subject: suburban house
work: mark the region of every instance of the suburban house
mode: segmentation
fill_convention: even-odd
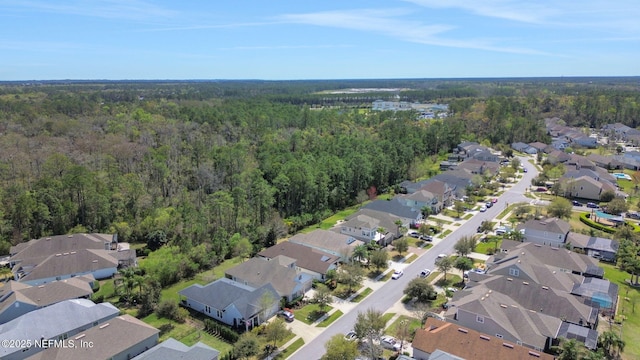
[[[119,315],[119,309],[109,303],[96,304],[86,299],[74,299],[60,302],[47,307],[32,311],[6,323],[0,325],[0,338],[34,343],[34,341],[43,339],[50,340],[72,339],[93,326],[109,321]],[[24,359],[34,355],[45,349],[37,346],[33,346],[25,350],[19,347],[0,347],[0,358],[7,360]]]
[[[410,207],[417,209],[420,214],[420,218],[413,221],[411,223],[419,222],[423,218],[421,210],[426,207],[430,208],[430,213],[433,214],[439,213],[442,209],[442,203],[437,199],[436,195],[426,190],[419,190],[410,194],[403,194],[396,196],[397,200],[405,204],[405,206]]]
[[[557,218],[548,218],[540,220],[533,219],[518,225],[516,229],[524,235],[524,241],[543,245],[562,246],[565,242],[571,226],[567,222]]]
[[[556,150],[554,151],[553,151],[547,155],[547,161],[552,164],[564,163],[565,162],[569,160],[570,160],[570,155],[560,150]]]
[[[538,150],[528,144],[521,142],[515,142],[511,144],[511,148],[516,151],[528,154],[537,154]]]
[[[562,321],[558,318],[539,311],[532,311],[514,303],[509,296],[496,292],[489,292],[485,287],[473,287],[455,293],[446,312],[445,318],[457,326],[472,329],[504,340],[531,348],[537,351],[548,351],[557,337]]]
[[[295,260],[296,270],[310,275],[313,279],[320,280],[324,280],[328,271],[336,269],[340,260],[340,256],[289,241],[283,241],[258,253],[257,256],[268,260],[273,260],[280,256],[284,256]]]
[[[614,155],[613,158],[617,161],[621,163],[624,169],[635,170],[633,171],[640,169],[640,159],[632,158],[633,157],[628,157],[624,155]]]
[[[541,312],[567,322],[592,329],[596,330],[598,323],[598,309],[588,305],[575,296],[564,290],[552,288],[536,283],[522,280],[516,277],[494,275],[486,278],[478,282],[470,282],[465,290],[477,287],[481,287],[485,290],[474,293],[486,294],[487,293],[499,293],[509,297],[509,305],[517,305],[529,310]],[[451,302],[457,306],[456,302]]]
[[[508,240],[503,240],[501,247],[509,246],[508,252],[500,252],[496,254],[488,261],[490,273],[494,273],[494,269],[503,268],[505,264],[513,264],[513,260],[518,264],[522,264],[528,267],[535,266],[545,266],[559,273],[567,273],[589,277],[603,278],[604,270],[598,265],[598,261],[592,257],[561,248],[550,246],[546,246],[529,242],[519,242]],[[537,282],[544,285],[544,282]]]
[[[452,205],[455,198],[454,191],[455,187],[448,184],[447,182],[432,178],[427,181],[421,188],[420,190],[427,191],[435,195],[438,201],[441,205],[441,207],[447,207]]]
[[[306,246],[318,250],[323,251],[340,258],[340,261],[347,261],[351,256],[351,254],[356,246],[364,244],[364,242],[351,236],[340,233],[341,229],[340,225],[338,225],[337,230],[333,231],[320,229],[314,230],[308,233],[299,233],[288,239],[289,242]]]
[[[13,320],[27,313],[62,301],[77,298],[88,298],[94,293],[90,284],[93,279],[82,277],[77,277],[64,280],[54,281],[43,285],[33,286],[27,284],[14,281],[6,282],[0,285],[0,324]]]
[[[610,316],[614,315],[618,297],[618,285],[607,280],[591,277],[584,277],[580,283],[576,283],[571,291],[572,294],[581,298],[586,305],[597,307],[601,310],[600,311]]]
[[[617,160],[612,156],[605,156],[593,153],[587,156],[587,158],[598,166],[602,168],[611,170],[618,169],[623,169],[624,164]]]
[[[585,169],[596,170],[597,165],[593,162],[587,158],[583,156],[575,154],[570,154],[570,159],[566,162],[564,164],[566,167],[575,166],[575,169],[579,170],[585,168]]]
[[[474,159],[470,159],[458,164],[457,169],[467,170],[473,174],[483,175],[488,173],[492,176],[496,175],[500,169],[500,164],[497,162],[485,161]]]
[[[518,344],[492,335],[490,336],[472,329],[459,326],[430,317],[425,322],[424,328],[417,329],[412,343],[413,351],[413,358],[418,360],[459,359],[488,360],[511,360],[515,359],[548,360],[553,360],[554,356],[538,351],[533,351]]]
[[[421,209],[416,206],[407,205],[406,201],[400,197],[396,197],[389,200],[375,200],[368,203],[362,207],[362,209],[371,210],[389,214],[398,217],[404,226],[407,227],[411,224],[421,220],[422,216]]]
[[[447,184],[452,190],[453,197],[459,199],[466,195],[466,191],[468,187],[473,185],[471,180],[474,175],[469,171],[461,169],[457,171],[457,169],[444,172],[434,176],[430,179],[442,181]]]
[[[133,360],[168,360],[173,359],[196,360],[218,360],[220,352],[201,342],[198,342],[192,346],[188,346],[172,338],[167,339],[139,355],[133,358]]]
[[[72,338],[76,347],[50,347],[30,357],[29,360],[74,360],[97,359],[129,360],[158,344],[159,330],[130,315],[127,314],[110,319],[102,324],[91,327]],[[92,346],[82,346],[83,342]]]
[[[97,280],[112,277],[117,271],[118,267],[135,265],[135,251],[129,248],[128,244],[119,244],[116,235],[100,234],[73,234],[50,237],[34,240],[11,247],[9,261],[15,280],[33,285],[39,285],[53,281],[91,274]]]
[[[570,146],[569,142],[563,139],[553,139],[551,145],[554,149],[561,151],[563,151]]]
[[[528,145],[535,149],[537,153],[541,153],[544,152],[547,147],[549,147],[549,145],[541,142],[531,142],[533,143],[529,143]]]
[[[603,192],[608,191],[616,192],[616,187],[608,183],[599,181],[589,176],[582,176],[574,179],[563,178],[562,183],[564,184],[566,197],[567,196],[592,200],[600,200]]]
[[[617,252],[619,248],[619,243],[615,240],[586,235],[573,232],[569,232],[567,239],[567,242],[575,249],[579,249],[585,252],[586,255],[602,260],[610,262],[615,262]]]
[[[379,211],[368,209],[362,209],[357,212],[347,217],[343,223],[339,224],[341,234],[350,236],[363,241],[366,243],[375,242],[382,246],[388,245],[395,239],[402,235],[399,231],[396,221],[402,222],[401,226],[408,227],[410,223],[405,223],[403,219],[391,214]]]
[[[296,298],[301,297],[312,287],[313,278],[310,274],[301,272],[296,270],[296,260],[283,255],[279,255],[270,260],[263,258],[252,258],[225,271],[225,277],[234,281],[257,288],[271,284],[281,298],[291,301]]]
[[[261,324],[269,319],[278,311],[281,297],[270,283],[258,288],[240,283],[227,278],[221,278],[206,285],[194,284],[178,292],[181,299],[181,305],[190,308],[221,322],[234,327],[244,327],[248,329]]]

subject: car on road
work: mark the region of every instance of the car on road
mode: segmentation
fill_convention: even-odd
[[[527,167],[526,169],[525,167],[523,170],[524,173],[527,173],[528,171]]]
[[[484,206],[481,206],[479,211],[481,212],[485,212],[487,209],[487,207],[483,205]]]
[[[579,207],[583,206],[583,204],[576,200],[573,200],[572,202],[573,206],[575,206]]]
[[[279,316],[281,316],[285,321],[289,322],[293,322],[295,317],[294,318],[294,314],[291,311],[287,310],[283,310],[279,312]]]
[[[548,191],[548,189],[544,187],[539,187],[535,190],[539,192],[544,192]]]
[[[401,270],[395,270],[391,278],[394,280],[396,280],[403,276],[403,271]]]
[[[385,348],[390,350],[399,351],[401,350],[400,342],[398,340],[391,336],[382,336],[381,339],[380,344]]]
[[[493,202],[489,201],[488,202],[487,201],[485,205],[487,208],[491,208],[493,206]]]
[[[589,208],[599,208],[599,205],[596,204],[592,202],[588,202],[586,206]]]
[[[446,258],[447,256],[446,254],[442,254],[442,253],[438,255],[437,258],[438,259]]]
[[[497,198],[493,198],[491,201],[493,202],[491,203],[497,203],[498,201],[498,199]]]
[[[409,236],[415,238],[419,238],[420,236],[420,234],[419,233],[415,231],[411,231],[410,233],[409,231]]]
[[[350,341],[355,341],[357,338],[356,332],[354,330],[350,330],[344,337],[345,340]]]
[[[430,275],[431,274],[431,270],[427,269],[423,269],[419,275],[422,278],[424,278]]]

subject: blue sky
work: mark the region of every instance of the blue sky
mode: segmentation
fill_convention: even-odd
[[[283,80],[296,79],[518,77],[557,76],[640,76],[640,0],[293,0],[185,0],[0,0],[0,80],[101,79],[249,79]]]

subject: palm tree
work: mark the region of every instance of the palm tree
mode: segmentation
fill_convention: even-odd
[[[381,236],[382,234],[382,238],[380,240],[383,240],[386,236],[384,235],[388,232],[387,231],[384,227],[379,227],[378,229],[377,227],[377,231]],[[380,241],[378,242],[380,245]]]
[[[431,207],[429,206],[425,206],[421,208],[421,211],[423,215],[425,222],[429,219],[428,218],[432,213],[433,212]]]
[[[358,245],[353,249],[352,256],[352,260],[355,261],[361,262],[364,260],[368,260],[369,256],[369,252],[367,246],[364,244],[360,244],[362,245]]]
[[[602,333],[598,338],[599,346],[603,348],[607,357],[612,358],[617,357],[620,352],[623,352],[625,345],[625,343],[619,335],[618,333],[610,329]]]
[[[559,351],[559,355],[556,360],[579,360],[580,350],[579,345],[576,339],[561,339],[560,345],[555,348]]]

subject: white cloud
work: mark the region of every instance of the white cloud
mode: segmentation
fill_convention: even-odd
[[[112,19],[137,20],[152,20],[172,18],[178,14],[175,11],[167,9],[144,0],[82,0],[50,1],[8,0],[1,3],[5,10],[11,10],[15,12],[21,12],[28,11],[94,17]]]

